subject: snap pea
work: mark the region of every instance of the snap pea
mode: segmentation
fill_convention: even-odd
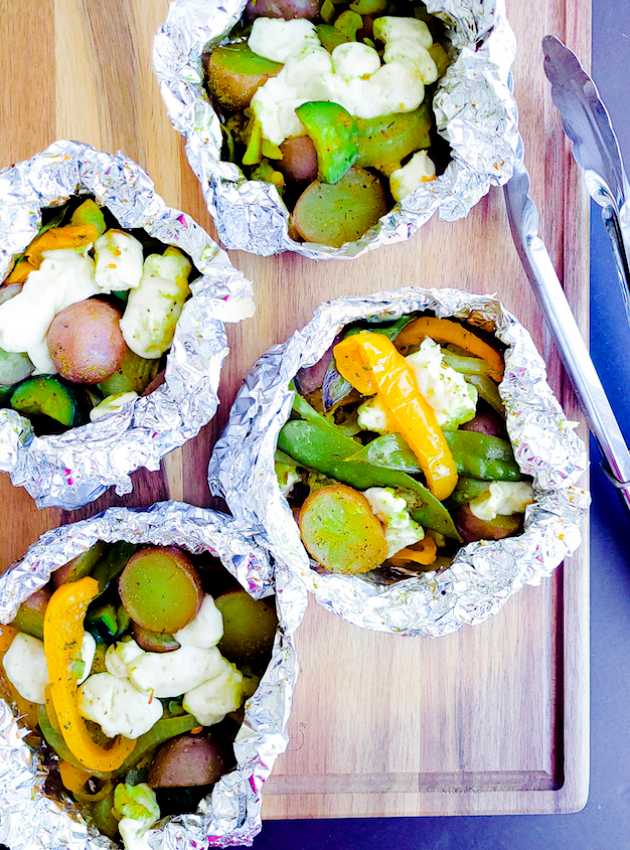
[[[450,500],[456,504],[460,505],[469,503],[487,491],[489,487],[489,482],[485,481],[480,481],[464,477],[460,477],[457,486],[451,495]]]
[[[505,417],[505,409],[496,385],[493,380],[486,375],[479,375],[467,374],[465,377],[466,381],[471,384],[477,389],[479,396],[495,410],[500,416]]]
[[[520,470],[514,458],[510,443],[500,438],[475,432],[445,430],[444,435],[454,458],[459,475],[482,480],[513,481],[520,480],[521,476]],[[357,450],[355,445],[355,453],[346,459],[354,462],[364,461],[409,473],[419,473],[421,470],[412,451],[398,434],[387,434],[379,437]]]
[[[472,375],[488,375],[490,367],[487,362],[480,358],[464,356],[442,347],[442,358],[444,363],[452,368],[456,371],[467,376]]]
[[[164,718],[160,720],[146,733],[138,738],[135,748],[125,761],[118,772],[122,774],[133,768],[150,752],[173,737],[184,734],[195,727],[200,725],[194,716],[188,714]]]
[[[349,461],[345,459],[356,452],[359,444],[339,431],[332,423],[325,422],[291,420],[283,426],[278,439],[278,447],[301,465],[319,472],[361,490],[373,487],[393,487],[410,493],[411,514],[416,521],[449,537],[459,539],[453,520],[445,507],[422,484],[403,472],[385,468],[363,460]]]

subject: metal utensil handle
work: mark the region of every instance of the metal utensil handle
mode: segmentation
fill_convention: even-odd
[[[602,219],[611,243],[615,260],[617,267],[622,297],[627,321],[630,325],[630,271],[628,259],[625,248],[621,224],[617,215],[612,207],[606,207],[602,209]]]
[[[529,177],[522,160],[516,165],[513,177],[504,188],[510,223],[521,260],[551,330],[563,363],[572,382],[591,431],[596,439],[612,475],[629,509],[630,505],[630,453],[565,295],[544,243],[538,233],[538,213],[529,193]]]

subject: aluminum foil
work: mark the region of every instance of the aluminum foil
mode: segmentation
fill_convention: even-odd
[[[344,298],[322,304],[310,323],[284,343],[269,350],[252,369],[235,401],[226,430],[215,447],[208,472],[211,491],[224,495],[233,514],[263,534],[275,559],[300,578],[319,603],[358,626],[397,634],[438,636],[453,632],[463,625],[483,622],[524,584],[537,584],[580,545],[582,518],[588,506],[588,494],[577,485],[587,467],[586,450],[547,384],[545,366],[525,328],[494,298],[450,289],[407,288],[360,298]],[[461,548],[450,568],[440,572],[425,572],[387,587],[371,574],[362,577],[316,572],[301,542],[298,526],[279,488],[274,471],[274,455],[278,434],[291,412],[293,392],[287,387],[300,368],[317,363],[344,325],[362,319],[381,321],[426,309],[438,316],[493,323],[498,338],[506,345],[504,378],[499,388],[506,410],[508,431],[521,472],[533,477],[535,503],[526,509],[523,534],[499,541],[474,542]]]
[[[297,622],[295,606],[285,590],[282,569],[277,575],[279,592],[276,601],[280,624],[270,663],[255,694],[246,703],[245,718],[234,745],[237,767],[218,781],[210,795],[201,802],[198,812],[164,819],[146,834],[151,850],[204,850],[209,847],[250,845],[261,827],[261,793],[276,758],[287,746],[286,728],[298,669],[292,631]],[[220,513],[175,502],[163,502],[146,511],[112,508],[92,518],[46,532],[0,580],[0,623],[11,622],[21,601],[47,582],[51,572],[99,540],[176,545],[195,553],[207,551],[216,556],[247,590],[251,590],[249,576],[258,578],[269,571],[268,557],[251,532],[244,531],[233,519]],[[53,800],[42,793],[46,770],[39,756],[23,741],[25,731],[19,727],[8,705],[0,699],[0,842],[15,850],[113,850],[117,845],[87,824],[71,802]],[[268,586],[261,591],[265,596],[273,590]]]
[[[351,258],[382,245],[407,239],[435,213],[448,222],[465,216],[492,186],[503,185],[511,176],[517,141],[517,108],[507,83],[515,52],[515,39],[505,17],[504,0],[427,0],[427,9],[445,21],[458,56],[438,85],[433,104],[438,132],[451,146],[452,160],[437,180],[422,185],[361,238],[338,249],[295,241],[288,236],[288,212],[275,187],[260,181],[246,180],[239,166],[220,159],[222,138],[220,123],[204,89],[203,51],[226,38],[244,11],[245,0],[173,0],[166,20],[155,38],[153,60],[171,122],[185,138],[188,159],[202,186],[209,211],[213,215],[221,241],[228,248],[243,249],[263,256],[290,250],[314,259]]]
[[[201,275],[191,285],[192,297],[185,303],[167,359],[165,383],[149,395],[135,399],[117,414],[55,436],[35,437],[29,421],[12,410],[0,410],[0,470],[9,472],[14,484],[24,486],[41,507],[56,506],[71,509],[87,504],[114,484],[119,495],[132,491],[130,473],[142,466],[156,471],[163,456],[192,437],[214,416],[218,403],[217,391],[222,363],[228,351],[224,323],[237,321],[254,313],[250,283],[230,263],[226,255],[200,226],[184,213],[166,206],[145,171],[121,153],[109,154],[77,142],[59,141],[31,159],[0,171],[0,281],[8,274],[14,256],[23,251],[36,234],[41,222],[41,208],[63,204],[73,195],[91,193],[116,216],[123,228],[141,228],[167,245],[175,245],[189,254]]]

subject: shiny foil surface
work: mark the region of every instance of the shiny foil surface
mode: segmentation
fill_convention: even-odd
[[[251,284],[230,263],[226,255],[202,228],[186,214],[165,205],[145,171],[121,153],[109,154],[77,142],[58,141],[31,159],[0,171],[0,281],[9,272],[14,256],[23,251],[36,234],[41,222],[41,208],[64,204],[72,195],[91,194],[114,214],[124,229],[141,228],[167,245],[173,245],[188,253],[201,275],[191,283],[192,295],[184,306],[167,360],[164,384],[146,396],[136,398],[116,414],[54,436],[35,437],[29,421],[13,410],[0,410],[0,470],[9,472],[14,484],[24,486],[41,507],[57,506],[72,509],[86,504],[114,485],[119,495],[132,491],[130,473],[142,467],[156,471],[163,456],[192,438],[214,416],[218,403],[217,391],[222,363],[228,352],[224,323],[237,321],[253,314]]]
[[[389,212],[364,237],[339,248],[295,241],[288,234],[289,213],[275,187],[265,182],[247,180],[237,164],[221,160],[222,134],[219,119],[205,91],[202,54],[226,38],[243,13],[246,0],[173,0],[166,20],[155,38],[153,60],[170,120],[185,139],[188,159],[200,182],[221,241],[228,248],[246,250],[263,256],[289,250],[314,259],[351,258],[371,249],[410,238],[436,211],[442,219],[450,221],[464,217],[492,186],[500,186],[511,177],[517,142],[517,108],[507,83],[515,53],[515,40],[505,16],[504,0],[427,0],[427,9],[445,21],[458,57],[438,83],[433,105],[438,133],[450,144],[452,158],[444,173],[434,181],[422,185]]]
[[[246,702],[245,718],[234,745],[237,767],[219,780],[208,797],[201,802],[198,813],[165,818],[146,834],[149,846],[154,850],[205,850],[210,847],[250,845],[261,827],[261,794],[276,757],[287,747],[286,729],[297,672],[297,662],[290,623],[298,624],[294,611],[290,611],[290,595],[280,592],[276,596],[279,626],[271,660],[255,694]],[[193,553],[210,552],[250,591],[259,584],[258,577],[269,572],[268,556],[253,536],[227,515],[175,502],[162,502],[145,511],[113,508],[89,519],[52,530],[41,537],[0,579],[0,622],[7,623],[13,619],[20,603],[49,580],[51,572],[99,540],[110,542],[122,541],[179,546]],[[0,699],[0,842],[15,850],[113,850],[117,845],[87,824],[70,800],[61,803],[42,794],[46,771],[40,757],[23,741],[26,732],[18,726],[9,706]],[[283,588],[282,569],[277,575],[279,591]]]
[[[322,304],[308,325],[262,356],[248,376],[234,403],[226,430],[216,445],[209,467],[209,484],[214,493],[224,495],[233,514],[264,535],[275,559],[298,577],[321,605],[359,626],[397,634],[439,636],[452,632],[465,624],[478,624],[500,609],[504,602],[525,584],[537,584],[578,547],[589,496],[578,484],[588,465],[586,450],[547,384],[545,366],[526,329],[494,298],[451,289],[406,288],[364,297],[343,298]],[[289,417],[294,393],[288,387],[300,368],[318,363],[344,325],[361,320],[386,321],[411,312],[429,310],[441,317],[453,317],[496,326],[496,335],[505,345],[505,374],[499,390],[506,409],[507,427],[521,472],[533,478],[535,502],[526,509],[523,534],[498,541],[480,541],[463,546],[448,570],[427,572],[386,586],[371,574],[360,577],[316,571],[301,542],[299,529],[275,478],[274,455],[279,431]]]

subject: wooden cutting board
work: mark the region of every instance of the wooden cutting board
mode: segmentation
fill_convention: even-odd
[[[266,794],[265,813],[268,818],[574,811],[585,803],[588,783],[588,540],[578,554],[541,587],[521,591],[491,622],[440,640],[405,639],[364,632],[311,605],[298,639],[303,671],[296,695],[289,750],[280,760]],[[79,512],[37,511],[28,495],[0,475],[1,530],[0,563],[6,567],[46,528],[93,514],[112,504],[145,505],[167,497],[207,505],[206,467],[213,440],[223,424],[240,381],[257,356],[307,321],[322,299],[409,284],[462,287],[476,292],[497,292],[530,330],[548,362],[551,381],[571,417],[580,419],[511,243],[501,193],[495,190],[462,222],[447,224],[434,220],[413,239],[350,263],[317,264],[291,255],[267,259],[234,253],[231,260],[256,282],[258,310],[254,318],[229,331],[232,353],[224,370],[219,416],[197,438],[165,460],[161,473],[136,473],[134,493],[121,500],[111,493]],[[0,167],[33,154],[57,138],[75,138],[109,150],[121,149],[147,168],[164,198],[212,228],[198,185],[184,158],[182,142],[169,125],[151,69],[151,39],[166,12],[168,0],[0,0]],[[590,4],[584,0],[509,0],[508,8],[520,47],[516,73],[521,122],[535,194],[544,218],[544,235],[580,324],[587,334],[588,296],[588,207],[543,78],[540,42],[544,33],[556,32],[587,61],[590,54]]]

